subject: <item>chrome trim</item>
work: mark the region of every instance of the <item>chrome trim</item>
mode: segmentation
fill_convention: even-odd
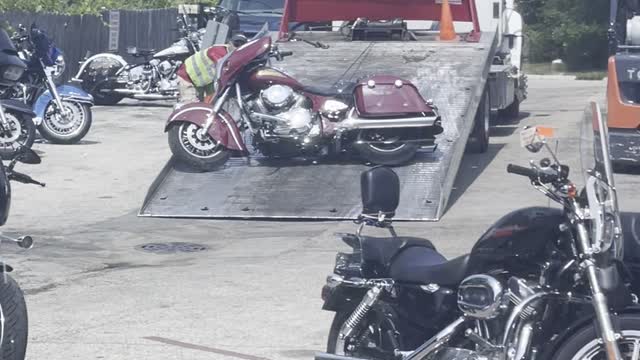
[[[359,117],[355,113],[355,109],[352,109],[347,117],[343,121],[336,123],[336,130],[343,130],[366,129],[389,128],[423,127],[433,126],[438,118],[437,116],[411,117],[383,118],[367,119]]]
[[[499,314],[502,303],[504,292],[503,286],[498,280],[491,276],[482,274],[472,275],[464,279],[460,284],[458,291],[458,307],[463,313],[470,317],[481,319],[490,319],[495,317]],[[465,291],[478,289],[490,291],[490,304],[478,304],[465,301]]]

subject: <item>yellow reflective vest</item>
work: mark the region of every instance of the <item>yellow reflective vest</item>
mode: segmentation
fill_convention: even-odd
[[[216,62],[207,56],[208,49],[205,49],[196,53],[185,60],[185,69],[194,86],[200,88],[205,87],[214,83],[216,75]]]

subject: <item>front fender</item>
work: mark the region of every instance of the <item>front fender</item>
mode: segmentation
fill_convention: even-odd
[[[573,335],[585,328],[591,326],[595,326],[598,333],[600,332],[595,313],[589,313],[570,324],[566,328],[563,332],[554,337],[552,341],[546,345],[542,354],[541,359],[551,359],[554,353],[558,351],[564,343],[570,339],[572,335]],[[615,328],[618,323],[618,318],[625,315],[640,316],[640,305],[636,304],[633,304],[614,314],[612,314],[612,321]]]
[[[35,114],[32,108],[23,102],[15,99],[4,99],[0,101],[0,105],[5,109],[10,110],[24,114],[30,117],[34,117]]]
[[[235,150],[246,152],[247,150],[235,121],[227,112],[221,110],[215,117],[213,124],[209,130],[209,135],[214,139],[222,144],[226,149]],[[195,124],[201,127],[205,124],[209,116],[213,115],[213,108],[210,104],[199,102],[182,106],[175,110],[170,116],[165,128],[165,132],[175,125],[182,122],[187,122]]]
[[[75,81],[82,81],[82,76],[88,66],[92,63],[98,61],[109,61],[118,63],[122,68],[128,64],[124,59],[124,58],[118,55],[109,53],[101,53],[92,56],[82,63],[76,75],[73,79]]]
[[[87,104],[91,106],[94,104],[93,96],[80,88],[70,85],[61,85],[56,88],[61,99],[64,100],[73,101]],[[37,119],[42,119],[48,105],[53,98],[52,93],[48,90],[40,95],[36,100],[33,107],[33,110]]]

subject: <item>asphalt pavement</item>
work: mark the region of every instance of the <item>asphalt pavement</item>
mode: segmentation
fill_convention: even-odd
[[[295,222],[184,220],[137,218],[137,214],[148,188],[170,155],[163,127],[171,105],[130,102],[114,107],[94,107],[93,128],[81,144],[69,146],[38,143],[33,147],[44,156],[42,165],[19,165],[19,170],[47,183],[47,188],[14,184],[11,216],[3,231],[10,235],[31,234],[37,243],[32,250],[24,251],[11,244],[1,244],[4,257],[15,269],[14,276],[25,290],[30,319],[29,359],[65,360],[78,359],[140,360],[145,359],[311,359],[314,352],[324,350],[332,314],[321,310],[320,290],[332,268],[335,252],[346,248],[332,234],[354,230],[351,222]],[[539,78],[530,80],[530,98],[521,106],[522,116],[518,120],[495,125],[488,154],[464,156],[448,211],[438,223],[402,223],[395,225],[399,234],[429,237],[446,256],[456,256],[468,251],[478,237],[499,217],[520,207],[549,203],[522,178],[505,173],[507,163],[526,164],[531,155],[519,146],[518,129],[525,125],[542,124],[557,128],[559,157],[572,165],[578,164],[577,124],[590,98],[602,99],[605,82]],[[617,176],[622,210],[640,210],[636,186],[638,174]],[[149,253],[142,248],[162,249],[172,242],[191,242],[193,252]]]

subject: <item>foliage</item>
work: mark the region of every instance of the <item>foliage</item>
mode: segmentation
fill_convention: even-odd
[[[518,0],[517,5],[525,23],[527,40],[529,47],[529,61],[534,62],[544,62],[559,58],[563,59],[570,70],[576,70],[602,68],[606,67],[607,51],[607,32],[609,13],[609,0]]]
[[[0,9],[3,11],[16,11],[45,12],[65,14],[96,14],[103,10],[116,9],[144,9],[173,7],[186,2],[183,0],[16,0],[0,0]],[[216,4],[218,0],[199,0],[192,3]]]

